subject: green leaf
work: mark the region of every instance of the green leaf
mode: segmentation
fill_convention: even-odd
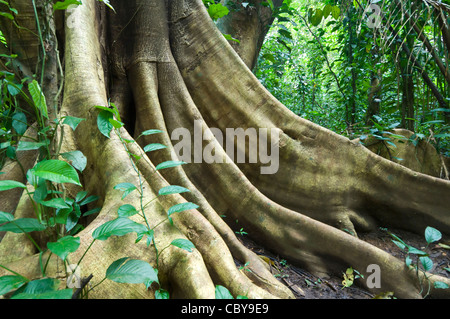
[[[35,165],[32,170],[33,174],[44,179],[52,181],[56,183],[70,183],[75,184],[81,186],[78,175],[75,169],[70,165],[66,162],[61,160],[44,160]]]
[[[97,213],[101,211],[101,209],[102,208],[99,207],[95,208],[84,213],[83,216],[83,217],[91,215]]]
[[[143,225],[135,222],[125,217],[119,217],[115,219],[107,222],[101,225],[95,229],[92,235],[94,239],[105,240],[112,236],[122,236],[128,234],[132,232],[141,233],[147,231],[147,228]]]
[[[337,6],[333,6],[332,9],[331,13],[333,18],[337,20],[339,19],[341,11],[339,7]]]
[[[26,283],[27,279],[21,276],[13,275],[8,275],[0,277],[0,296],[5,294],[20,287]]]
[[[11,159],[15,160],[17,159],[16,154],[16,149],[14,147],[10,146],[8,146],[6,152],[7,157]]]
[[[58,279],[52,278],[42,278],[44,279],[39,279],[28,282],[27,285],[20,289],[20,293],[33,294],[39,294],[57,290],[58,287],[60,282]]]
[[[114,189],[116,189],[124,191],[123,196],[122,194],[122,199],[124,199],[128,194],[137,189],[136,186],[130,183],[121,183],[114,186]]]
[[[240,43],[240,41],[238,39],[234,38],[229,34],[222,33],[225,38],[226,39],[232,41],[236,41],[234,42]]]
[[[80,191],[80,193],[79,191],[75,197],[75,202],[79,203],[81,201],[87,196],[87,191]]]
[[[439,289],[446,289],[450,288],[449,285],[445,283],[440,281],[436,281],[435,283],[434,281],[434,288]]]
[[[0,12],[0,16],[3,16],[11,20],[14,20],[14,16],[12,14],[5,12]]]
[[[56,223],[65,225],[67,221],[68,215],[73,211],[73,207],[71,205],[69,208],[65,209],[58,209],[56,213],[55,221]]]
[[[0,227],[0,231],[9,231],[15,233],[27,233],[35,231],[41,231],[46,229],[45,225],[41,224],[37,219],[31,218],[19,218],[1,226]]]
[[[161,288],[162,289],[160,289],[156,291],[155,292],[155,299],[169,299],[169,292]]]
[[[124,123],[121,122],[113,118],[110,118],[109,121],[113,126],[114,128],[119,129],[124,126]]]
[[[149,152],[153,151],[167,148],[168,147],[162,144],[156,143],[152,143],[154,144],[149,144],[144,147],[144,152]]]
[[[22,84],[14,83],[9,83],[7,80],[4,82],[8,83],[8,84],[7,87],[9,93],[13,96],[15,96],[19,94],[22,90],[23,86]]]
[[[181,165],[186,164],[186,162],[180,161],[166,161],[157,165],[155,169],[158,170],[175,167]]]
[[[427,227],[425,231],[425,238],[428,244],[438,241],[442,238],[442,236],[441,232],[436,229],[432,227]]]
[[[145,231],[138,233],[137,234],[137,238],[135,242],[136,243],[138,243],[146,234],[147,238],[147,245],[148,247],[153,239],[154,235],[154,232],[155,231],[146,229]]]
[[[3,180],[1,181],[0,182],[0,191],[3,191],[12,189],[17,188],[21,188],[25,189],[26,187],[23,183],[11,180]]]
[[[6,212],[0,211],[0,224],[1,224],[12,221],[13,219],[14,221],[14,216],[11,214]]]
[[[98,105],[94,106],[94,107],[102,111],[106,111],[111,113],[114,114],[115,114],[115,110],[112,108],[105,106],[101,106]]]
[[[53,199],[46,201],[39,201],[39,203],[46,207],[50,207],[54,208],[65,209],[70,207],[64,200],[63,198],[53,198]]]
[[[321,9],[317,9],[316,8],[315,13],[310,19],[310,23],[314,26],[315,26],[319,25],[322,20],[323,16],[323,11]]]
[[[405,259],[405,263],[407,267],[408,265],[408,267],[412,264],[412,260],[410,256],[408,254]]]
[[[130,259],[128,257],[124,257],[113,262],[108,268],[106,272],[106,278],[119,283],[128,283],[137,284],[144,283],[147,289],[150,286],[152,282],[158,282],[157,272],[153,268],[150,264],[142,260]]]
[[[39,294],[33,294],[21,293],[11,298],[14,299],[65,299],[71,299],[73,294],[73,290],[71,289],[62,289],[64,290],[59,290],[51,291]]]
[[[61,156],[65,159],[71,161],[73,167],[80,171],[81,173],[86,167],[87,163],[87,159],[81,151],[76,150],[76,151],[61,153]]]
[[[174,213],[178,213],[184,211],[193,209],[197,209],[199,206],[191,202],[186,202],[184,203],[180,203],[173,206],[169,208],[168,213],[169,216]]]
[[[17,151],[22,151],[35,150],[47,145],[47,143],[45,142],[41,142],[23,141],[19,141],[18,148],[17,146]]]
[[[81,1],[73,0],[66,0],[62,2],[59,2],[61,1],[55,3],[53,6],[53,9],[56,10],[65,10],[71,5],[80,5],[82,4]]]
[[[438,138],[445,138],[450,137],[450,133],[440,133],[442,134],[437,134],[433,137]]]
[[[129,217],[134,215],[138,213],[138,212],[134,206],[130,204],[126,204],[121,206],[120,206],[118,210],[118,216],[121,217]]]
[[[156,134],[164,132],[163,131],[155,129],[149,129],[151,130],[147,130],[141,133],[140,136],[144,136]]]
[[[68,125],[75,131],[77,127],[81,122],[85,120],[86,119],[69,116],[66,116],[62,124]]]
[[[215,292],[215,298],[218,299],[234,299],[232,295],[231,294],[228,289],[223,286],[219,285],[216,285]]]
[[[57,240],[57,242],[51,242],[47,243],[47,246],[50,251],[58,256],[59,256],[64,262],[69,254],[74,252],[79,248],[80,244],[80,238],[78,237],[67,236]]]
[[[32,82],[28,84],[28,88],[31,96],[33,100],[35,106],[45,118],[48,118],[48,115],[46,101],[45,97],[42,91],[40,86],[36,80],[33,80]]]
[[[323,10],[323,17],[326,19],[330,14],[332,10],[332,6],[329,4],[325,5],[325,6]]]
[[[210,16],[213,20],[216,20],[225,16],[228,15],[229,11],[229,9],[223,5],[219,3],[217,4],[211,4],[208,8],[208,12]]]
[[[12,126],[15,130],[18,135],[22,135],[26,132],[27,128],[27,119],[25,114],[21,112],[16,112],[12,117]]]
[[[427,253],[416,248],[411,246],[408,246],[408,253],[412,254],[421,255],[423,256],[428,254]]]
[[[450,108],[437,108],[430,111],[431,112],[450,112]]]
[[[81,212],[77,204],[75,206],[74,204],[74,209],[71,211],[67,217],[66,224],[65,222],[66,229],[68,232],[72,232],[73,228],[74,230],[76,226],[82,226],[77,224],[81,215]]]
[[[180,238],[181,239],[176,239],[171,242],[171,245],[180,248],[189,252],[192,252],[195,247],[193,243],[190,241],[189,240]]]
[[[423,257],[419,257],[419,259],[422,265],[424,270],[426,271],[430,271],[433,267],[433,262],[430,258],[426,256],[425,257],[421,256]]]
[[[99,199],[99,197],[94,195],[92,195],[90,196],[85,199],[78,205],[82,206],[95,201]]]
[[[262,57],[267,60],[268,60],[273,63],[276,63],[276,59],[274,55],[270,53],[267,53],[262,56]]]
[[[159,190],[158,195],[166,195],[175,194],[179,193],[190,192],[190,190],[186,188],[180,186],[174,185],[171,185],[164,187]]]
[[[103,110],[98,114],[97,121],[97,125],[101,133],[108,138],[110,138],[110,134],[113,128],[113,124],[109,121],[114,118],[113,117],[113,113],[110,111]]]

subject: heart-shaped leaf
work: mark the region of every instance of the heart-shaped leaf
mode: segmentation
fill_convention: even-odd
[[[137,189],[136,186],[130,183],[121,183],[114,186],[114,189],[116,189],[124,191],[123,196],[122,194],[122,199],[124,199],[128,194]]]
[[[175,167],[181,165],[186,164],[186,162],[180,161],[166,161],[157,165],[155,169],[158,170]]]
[[[0,181],[0,191],[11,190],[9,189],[17,188],[21,188],[25,189],[26,187],[24,184],[16,181],[10,180],[4,180]]]
[[[13,275],[8,275],[0,277],[0,296],[5,294],[24,285],[27,281],[27,279],[21,276]]]
[[[14,221],[14,216],[12,214],[5,212],[0,211],[0,224],[1,224],[12,221],[13,219]]]
[[[199,206],[191,202],[186,202],[184,203],[180,203],[173,206],[169,208],[168,213],[169,216],[174,213],[178,213],[184,211],[192,209],[197,209]]]
[[[0,227],[0,231],[9,231],[15,233],[27,233],[35,231],[41,231],[46,229],[46,226],[40,223],[37,219],[29,218],[19,218],[1,226]]]
[[[442,238],[442,236],[441,232],[436,229],[432,227],[427,227],[425,231],[425,238],[428,244],[438,241]]]
[[[44,160],[35,165],[32,171],[34,175],[57,183],[70,183],[75,184],[81,186],[78,174],[74,168],[65,161],[57,160]]]
[[[152,267],[150,264],[142,260],[130,259],[128,257],[124,257],[113,262],[109,267],[106,272],[106,278],[119,283],[131,283],[135,284],[144,283],[148,289],[152,282],[158,282],[157,272]]]
[[[47,106],[46,101],[45,95],[43,93],[39,84],[36,80],[33,80],[32,82],[28,84],[28,88],[31,96],[33,100],[35,106],[45,118],[48,118]]]
[[[110,134],[113,128],[113,125],[110,121],[110,119],[113,119],[113,115],[114,114],[109,111],[103,110],[98,114],[97,121],[97,125],[101,133],[108,138],[110,138]]]
[[[232,295],[231,294],[228,289],[223,286],[219,285],[216,285],[215,292],[215,298],[218,299],[234,299]]]
[[[51,243],[51,242],[47,243],[47,246],[49,250],[58,256],[59,256],[64,262],[69,254],[74,252],[79,248],[80,244],[80,237],[67,236],[62,238],[61,238],[56,242]]]
[[[57,300],[64,299],[71,299],[73,294],[73,289],[61,289],[63,290],[58,290],[46,292],[38,294],[35,294],[21,293],[11,298],[14,299],[59,299]]]
[[[69,116],[66,116],[62,124],[68,125],[75,131],[77,127],[81,122],[85,120],[86,119]]]
[[[179,186],[175,185],[171,185],[160,189],[158,193],[158,195],[167,195],[179,193],[189,192],[190,190],[186,188]]]
[[[65,159],[72,162],[73,167],[80,171],[81,173],[86,167],[87,163],[87,159],[81,151],[76,150],[76,151],[67,152],[65,153],[61,153],[61,156]]]
[[[120,206],[118,210],[118,216],[121,217],[129,217],[134,215],[138,213],[138,212],[134,206],[130,204],[126,204],[121,206]]]
[[[159,143],[152,143],[154,144],[149,144],[144,147],[144,152],[149,152],[153,151],[167,148],[168,147],[164,145]]]
[[[125,217],[119,217],[115,219],[105,223],[95,229],[92,235],[94,239],[105,240],[112,236],[122,236],[128,234],[132,232],[141,233],[145,232],[148,229],[143,225],[135,222]]]
[[[171,242],[171,245],[180,248],[189,252],[192,252],[195,247],[193,243],[190,241],[189,240],[180,238],[181,239],[176,239]]]

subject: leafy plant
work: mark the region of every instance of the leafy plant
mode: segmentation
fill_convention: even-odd
[[[161,221],[151,228],[146,218],[144,211],[153,200],[168,195],[189,192],[185,187],[171,185],[160,189],[156,198],[144,203],[142,176],[133,163],[141,157],[128,151],[127,144],[133,142],[122,138],[120,130],[124,125],[114,104],[108,107],[95,106],[99,111],[97,122],[98,129],[107,139],[114,133],[119,137],[139,177],[140,184],[136,185],[126,182],[118,184],[113,188],[123,192],[122,200],[132,192],[139,192],[141,205],[138,209],[129,204],[122,205],[117,209],[118,217],[97,227],[92,234],[93,239],[76,264],[69,264],[70,255],[80,248],[80,238],[75,236],[84,227],[80,224],[81,218],[98,212],[99,208],[88,210],[83,207],[96,201],[99,197],[90,195],[82,189],[73,199],[67,196],[64,185],[68,183],[83,187],[79,174],[86,168],[87,160],[83,153],[78,150],[62,153],[59,150],[63,136],[57,136],[58,129],[66,125],[75,131],[84,119],[71,116],[66,116],[50,120],[49,112],[43,90],[37,80],[26,78],[19,82],[12,72],[0,71],[1,87],[2,115],[0,123],[0,159],[5,157],[18,162],[17,152],[34,150],[39,152],[38,160],[34,167],[23,173],[26,178],[26,184],[12,180],[0,180],[0,191],[4,191],[19,188],[29,197],[34,208],[35,218],[16,218],[9,212],[0,212],[0,231],[25,234],[38,250],[42,276],[46,278],[46,268],[50,258],[43,260],[43,256],[46,251],[59,257],[71,273],[67,281],[68,289],[59,290],[60,283],[58,279],[50,278],[31,280],[2,265],[1,266],[12,274],[0,277],[0,295],[9,294],[11,298],[59,298],[68,299],[79,293],[68,286],[71,279],[78,280],[76,272],[86,254],[97,240],[107,240],[112,236],[122,236],[135,232],[137,243],[147,235],[147,246],[152,243],[157,255],[156,270],[148,262],[123,257],[112,263],[106,271],[104,278],[93,287],[101,284],[106,279],[121,283],[144,284],[147,288],[153,283],[159,284],[157,267],[158,258],[162,251],[171,246],[190,252],[195,249],[193,243],[183,238],[173,240],[170,244],[159,252],[154,241],[154,229],[166,221],[173,223],[172,219],[174,214],[198,208],[196,204],[188,202],[177,204],[169,209],[166,219]],[[46,247],[40,247],[29,234],[33,232],[44,232],[56,240],[47,242]],[[64,10],[73,5],[81,5],[80,1],[65,0],[57,2],[53,5],[54,10]],[[156,166],[155,171],[172,168],[187,163],[176,161],[166,161]],[[27,134],[31,117],[36,120],[37,138],[31,138]],[[151,152],[167,148],[163,144],[155,144],[144,146],[144,152]],[[169,293],[159,286],[154,297],[161,299],[169,299]],[[18,96],[30,106],[35,114],[28,113],[18,102]],[[140,136],[162,133],[159,129],[143,131]],[[144,223],[138,223],[129,218],[136,215],[142,216]],[[8,60],[6,66],[12,63],[16,56],[1,55]],[[85,290],[85,296],[94,287]],[[103,0],[106,5],[110,7],[109,1]],[[42,39],[40,29],[38,36]]]
[[[427,273],[431,271],[434,267],[434,263],[427,252],[407,244],[398,236],[390,232],[383,228],[392,238],[392,242],[403,251],[406,253],[405,264],[410,268],[415,270],[418,278],[420,279],[419,273],[423,274],[423,279],[428,283],[428,288],[425,297],[427,296],[430,290],[431,282]],[[432,227],[426,227],[424,235],[426,243],[425,251],[431,243],[437,242],[442,239],[442,234],[436,229]],[[450,288],[446,283],[438,281],[434,282],[434,288],[441,289],[446,289]],[[420,281],[422,289],[421,292],[422,294],[424,290],[424,284],[423,280]]]
[[[234,298],[227,288],[221,285],[216,285],[215,292],[215,298],[218,299],[234,299]],[[238,299],[249,299],[245,296],[239,295],[235,298]]]
[[[354,269],[351,267],[349,267],[343,275],[343,279],[342,284],[343,285],[342,289],[346,288],[351,287],[356,279],[360,278],[364,278],[364,277],[360,272],[355,269]]]

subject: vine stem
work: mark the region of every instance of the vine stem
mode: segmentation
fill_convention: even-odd
[[[43,56],[42,62],[40,82],[40,86],[42,87],[43,82],[45,65],[46,55],[41,29],[38,15],[36,7],[35,0],[32,0],[32,1],[34,12],[35,17],[37,25],[39,39],[41,44]]]
[[[0,267],[12,273],[25,279],[28,281],[30,281],[29,279],[18,273],[8,268],[7,267],[0,264]]]

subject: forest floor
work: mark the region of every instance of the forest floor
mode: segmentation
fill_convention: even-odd
[[[297,299],[372,299],[380,296],[375,296],[371,293],[359,287],[357,282],[364,279],[355,279],[354,284],[348,287],[344,287],[343,282],[345,269],[342,270],[342,275],[339,277],[335,275],[329,275],[320,277],[293,265],[267,250],[261,247],[246,236],[238,235],[240,240],[249,248],[257,254],[270,265],[271,270],[274,275],[287,286],[291,289]],[[443,268],[450,268],[450,250],[439,246],[438,243],[449,245],[450,240],[445,237],[437,243],[432,243],[427,249],[424,237],[404,231],[390,228],[389,232],[401,238],[406,244],[427,252],[433,261],[434,266],[431,272],[446,277],[450,277],[450,272]],[[392,237],[384,230],[380,229],[375,232],[366,234],[358,234],[359,238],[374,245],[379,248],[404,261],[407,255],[397,246],[392,241]]]

